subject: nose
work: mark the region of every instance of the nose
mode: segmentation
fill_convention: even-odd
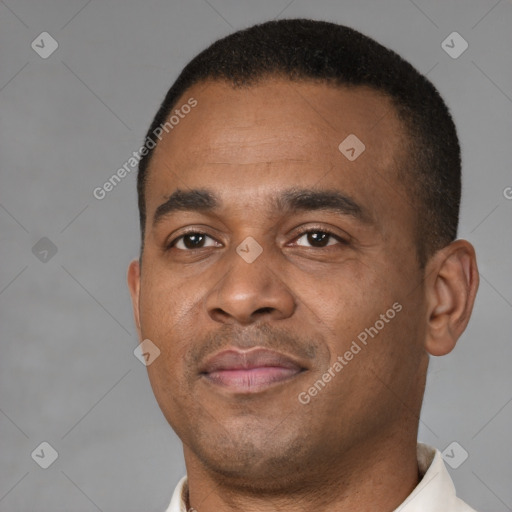
[[[264,251],[253,263],[248,263],[234,251],[226,262],[228,269],[207,296],[206,305],[209,316],[215,321],[220,323],[231,324],[237,323],[245,326],[260,321],[282,320],[292,316],[297,306],[291,291],[280,276],[279,268],[272,260],[271,255]]]

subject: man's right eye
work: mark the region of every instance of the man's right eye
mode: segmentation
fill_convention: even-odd
[[[207,247],[215,247],[218,243],[212,238],[204,233],[198,232],[191,232],[181,235],[173,240],[168,244],[167,249],[175,248],[179,250],[188,251],[196,249],[201,249]],[[210,240],[212,243],[207,244],[207,240]]]

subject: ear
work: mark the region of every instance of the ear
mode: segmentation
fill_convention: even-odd
[[[140,264],[138,260],[133,260],[130,264],[128,269],[127,280],[131,296],[134,317],[138,334],[139,340],[140,342],[142,340],[141,333],[139,306],[140,280]]]
[[[425,348],[432,355],[437,356],[444,355],[452,351],[468,323],[470,318],[479,284],[479,277],[474,248],[467,240],[456,240],[436,253],[427,264],[426,273],[427,326]]]

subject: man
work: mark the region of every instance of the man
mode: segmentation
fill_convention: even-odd
[[[472,511],[457,497],[439,452],[416,441],[429,356],[449,354],[469,321],[479,283],[473,245],[456,237],[460,196],[460,151],[455,128],[446,106],[432,84],[396,54],[350,28],[320,21],[284,20],[261,24],[219,40],[189,63],[169,91],[148,132],[139,168],[138,187],[142,237],[141,258],[130,265],[128,278],[140,340],[157,347],[161,354],[148,366],[149,379],[162,412],[183,443],[187,474],[176,488],[168,511],[389,511]]]

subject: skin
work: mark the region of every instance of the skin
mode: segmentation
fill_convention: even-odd
[[[201,83],[189,89],[176,105],[180,106],[193,96],[199,104],[158,144],[152,159],[146,192],[147,220],[142,259],[131,263],[127,276],[140,340],[151,339],[162,353],[148,368],[151,385],[163,413],[183,442],[189,488],[188,506],[201,512],[241,510],[252,511],[297,510],[298,502],[302,511],[395,510],[417,485],[416,438],[429,356],[450,353],[468,323],[479,282],[474,249],[466,240],[457,240],[431,256],[424,269],[419,268],[415,243],[416,210],[396,172],[407,156],[400,147],[405,135],[388,99],[368,88],[337,88],[324,84],[270,78],[248,88],[236,89],[223,82]],[[229,346],[248,348],[256,345],[275,349],[300,361],[305,370],[295,377],[253,394],[236,394],[207,382],[198,372],[207,357]],[[269,198],[293,187],[342,192],[365,209],[364,220],[326,210],[289,211],[272,209]],[[308,390],[350,347],[364,329],[370,327],[397,301],[403,308],[306,406],[297,401],[298,394]],[[204,188],[218,195],[222,205],[212,211],[176,211],[152,225],[155,211],[176,189],[185,190]],[[337,146],[352,133],[365,143],[366,150],[353,162],[343,156]],[[188,249],[183,241],[165,250],[169,242],[183,234],[185,228],[207,235],[202,248]],[[250,235],[264,250],[252,264],[241,258],[235,249]],[[300,233],[300,229],[334,233],[326,245]]]

